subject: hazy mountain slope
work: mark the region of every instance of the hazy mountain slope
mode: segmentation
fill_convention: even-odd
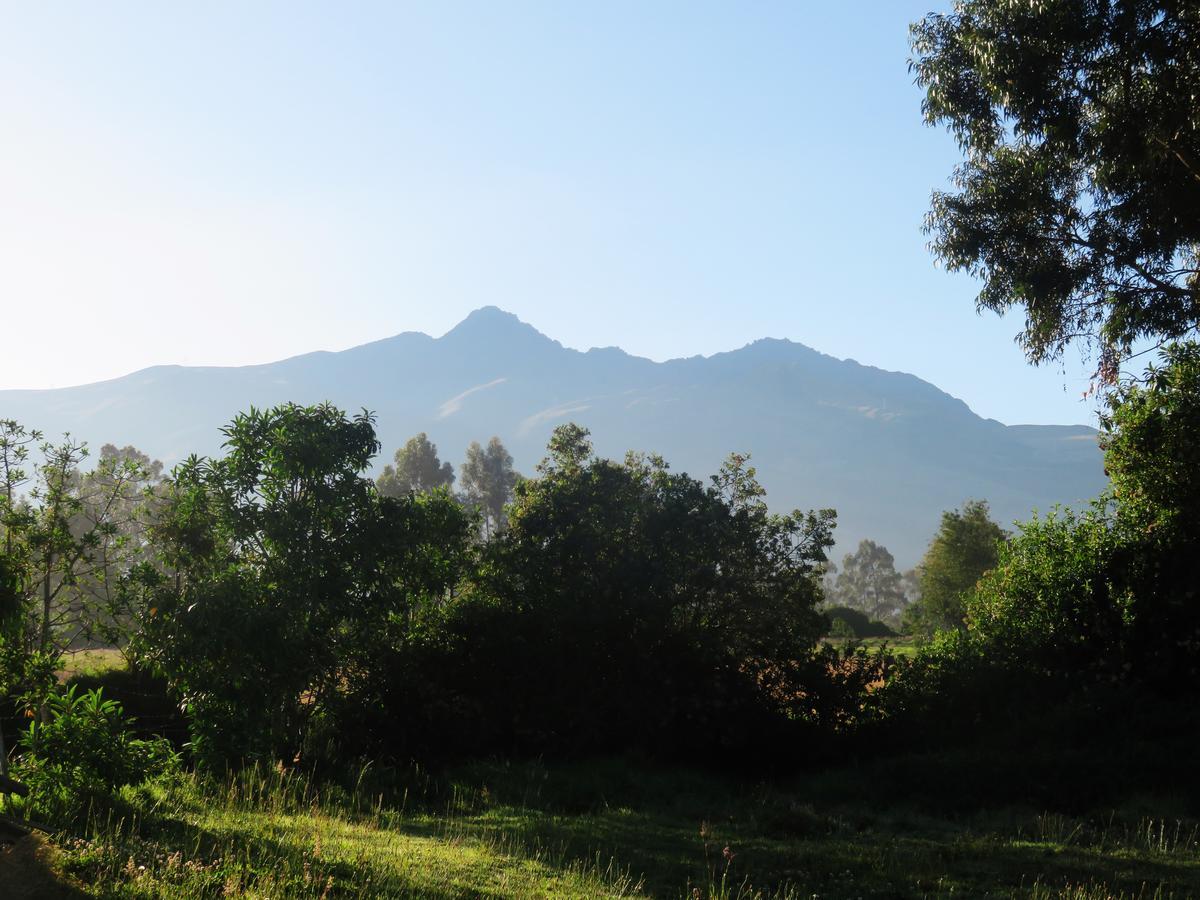
[[[218,453],[221,426],[250,405],[329,400],[344,408],[374,410],[386,457],[410,435],[426,430],[445,458],[461,463],[467,442],[501,435],[521,471],[532,472],[553,426],[571,419],[591,429],[598,452],[618,457],[630,448],[660,452],[676,468],[706,478],[731,450],[750,451],[775,508],[835,507],[839,513],[839,555],[864,536],[882,541],[905,566],[917,561],[944,510],[976,496],[991,500],[996,517],[1006,523],[1057,503],[1074,503],[1099,493],[1105,482],[1094,430],[1071,426],[1008,426],[976,416],[964,403],[911,375],[889,372],[834,358],[786,340],[761,340],[733,352],[656,363],[610,348],[579,352],[565,348],[508,314],[491,307],[477,311],[440,339],[410,332],[338,353],[313,353],[270,364],[235,368],[154,367],[112,381],[47,391],[0,391],[0,414],[54,435],[67,431],[94,444],[131,443],[170,464],[193,452]]]

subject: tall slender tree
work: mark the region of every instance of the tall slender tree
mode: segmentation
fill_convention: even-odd
[[[1001,544],[1009,534],[990,518],[988,502],[981,500],[969,500],[960,509],[944,512],[940,526],[920,564],[920,601],[909,607],[905,620],[908,629],[927,634],[940,629],[963,629],[965,616],[964,595],[973,588],[982,576],[997,565]]]
[[[485,449],[477,442],[472,442],[467,451],[466,459],[462,467],[462,479],[464,498],[467,504],[479,511],[481,518],[481,528],[484,538],[488,539],[504,531],[507,525],[507,514],[505,508],[513,499],[513,490],[521,477],[514,469],[512,456],[505,448],[499,437],[493,436]]]

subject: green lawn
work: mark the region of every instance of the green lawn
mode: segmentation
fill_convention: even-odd
[[[79,676],[98,676],[110,671],[123,669],[126,664],[120,650],[113,648],[93,648],[68,651],[62,655],[62,667],[58,673],[59,680],[63,682]]]
[[[698,773],[658,770],[611,761],[572,766],[480,765],[440,779],[406,772],[407,793],[395,778],[368,770],[355,790],[311,788],[303,779],[274,772],[239,777],[213,788],[188,777],[126,793],[127,809],[94,820],[85,838],[60,838],[54,869],[86,895],[105,897],[621,897],[707,898],[1000,897],[1188,897],[1200,888],[1200,832],[1195,823],[1144,813],[1158,801],[1145,797],[1141,807],[1074,817],[1015,807],[962,815],[924,811],[905,801],[892,802],[885,785],[867,802],[862,792],[838,801],[847,772],[776,784],[741,784]],[[389,781],[390,802],[375,791]]]
[[[901,635],[888,638],[864,638],[849,640],[843,638],[827,637],[822,640],[839,647],[845,647],[851,644],[861,645],[873,651],[885,645],[889,652],[898,657],[910,658],[916,655],[919,646],[914,638]]]

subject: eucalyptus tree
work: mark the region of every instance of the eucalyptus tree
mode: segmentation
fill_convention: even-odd
[[[1012,2],[1008,0],[957,0],[950,14],[931,14],[912,26],[912,69],[925,94],[923,109],[927,123],[949,127],[966,157],[954,172],[954,190],[935,192],[926,223],[935,255],[950,269],[970,272],[982,281],[977,307],[1001,313],[1014,308],[1024,312],[1025,324],[1017,339],[1033,362],[1053,359],[1077,338],[1099,350],[1099,375],[1113,381],[1120,361],[1140,341],[1169,341],[1195,332],[1200,320],[1200,35],[1200,7],[1192,0],[1063,0],[1059,2]]]
[[[463,496],[468,506],[479,512],[483,537],[489,539],[504,531],[508,521],[506,506],[512,501],[514,489],[522,477],[513,469],[513,459],[498,436],[492,436],[485,449],[477,442],[472,442],[467,449],[466,459],[462,467]]]
[[[401,497],[409,493],[427,492],[443,487],[449,489],[456,480],[453,465],[438,458],[436,445],[429,441],[427,434],[423,432],[408,440],[404,446],[395,452],[393,464],[386,465],[376,483],[380,493],[386,496]]]
[[[3,633],[5,668],[9,685],[18,684],[32,697],[45,690],[63,652],[95,634],[97,624],[110,614],[111,589],[145,549],[141,520],[145,491],[161,469],[132,448],[105,448],[96,467],[87,473],[81,468],[89,454],[87,446],[65,435],[59,444],[43,440],[42,435],[11,420],[0,422],[0,550],[4,558],[5,599]]]

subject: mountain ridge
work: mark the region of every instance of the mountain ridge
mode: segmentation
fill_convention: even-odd
[[[1077,503],[1097,494],[1106,484],[1094,430],[1083,426],[1008,425],[976,415],[964,401],[915,376],[839,359],[789,339],[763,338],[735,350],[658,362],[615,348],[571,349],[498,307],[483,307],[438,338],[411,330],[340,351],[315,351],[272,362],[233,367],[161,365],[100,382],[66,388],[0,391],[0,415],[53,435],[66,431],[93,444],[132,444],[171,465],[193,452],[210,455],[220,451],[220,427],[246,407],[328,400],[347,410],[373,409],[384,448],[378,467],[411,435],[425,430],[446,458],[457,464],[469,441],[500,435],[522,471],[531,472],[554,425],[573,419],[591,430],[598,453],[619,458],[627,448],[661,453],[677,469],[706,477],[730,451],[750,452],[773,507],[781,509],[831,507],[839,509],[839,555],[864,536],[883,542],[905,566],[917,561],[942,512],[976,496],[989,500],[1002,524],[1057,503]]]

